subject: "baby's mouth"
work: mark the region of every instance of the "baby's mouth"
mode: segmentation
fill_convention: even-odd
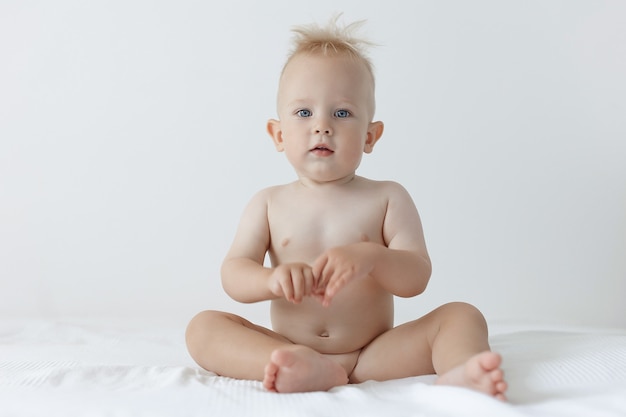
[[[327,156],[331,155],[335,152],[334,151],[327,147],[322,145],[320,145],[311,149],[310,152],[318,156]]]
[[[312,151],[331,152],[335,152],[334,151],[324,144],[319,144],[317,145],[310,150]]]

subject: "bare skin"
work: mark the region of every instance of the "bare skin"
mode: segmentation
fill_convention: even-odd
[[[284,152],[298,175],[298,180],[289,184],[267,188],[256,194],[245,209],[235,238],[222,266],[222,281],[225,291],[235,300],[247,303],[271,300],[272,331],[230,313],[211,311],[200,312],[190,323],[186,335],[189,352],[200,366],[224,376],[262,381],[267,390],[279,392],[299,392],[327,390],[337,386],[369,380],[384,380],[437,373],[437,384],[463,386],[504,400],[507,387],[501,368],[501,357],[489,349],[485,319],[475,307],[462,303],[447,304],[416,320],[393,328],[393,296],[412,297],[424,292],[431,275],[431,266],[424,239],[420,217],[408,192],[399,184],[388,181],[373,181],[354,174],[364,153],[370,153],[383,132],[382,122],[371,122],[373,107],[373,80],[359,61],[336,56],[303,55],[294,57],[286,67],[280,82],[278,106],[280,119],[268,121],[268,131],[278,151]],[[271,261],[271,268],[263,265],[266,253]]]
[[[503,373],[500,367],[502,359],[499,354],[487,351],[476,355],[471,358],[463,364],[453,369],[442,375],[436,380],[436,384],[443,385],[450,385],[470,388],[494,396],[499,399],[503,400],[507,399],[504,394],[507,388],[503,378]]]
[[[266,389],[277,392],[298,392],[325,391],[339,385],[344,385],[348,383],[346,372],[339,364],[311,349],[301,345],[294,345],[274,350],[270,358],[270,362],[266,365],[263,384]]]

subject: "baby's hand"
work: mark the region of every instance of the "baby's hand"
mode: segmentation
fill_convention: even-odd
[[[374,267],[373,259],[363,250],[361,245],[357,244],[333,248],[323,253],[314,263],[312,269],[315,280],[314,295],[322,299],[322,304],[327,307],[335,295],[350,282],[356,279],[361,279],[370,274]]]
[[[283,297],[292,303],[297,304],[301,302],[304,296],[312,295],[314,286],[314,279],[311,267],[303,263],[289,263],[280,265],[274,269],[270,277],[269,284],[269,288],[272,293],[277,296]]]

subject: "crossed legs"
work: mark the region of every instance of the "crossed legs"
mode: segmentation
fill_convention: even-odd
[[[386,380],[435,373],[439,374],[436,384],[464,386],[503,399],[507,387],[500,367],[501,359],[499,355],[490,351],[487,339],[487,326],[481,313],[472,306],[462,303],[451,303],[440,307],[419,319],[394,328],[380,335],[359,352],[343,355],[323,355],[305,346],[295,344],[278,334],[235,315],[207,310],[199,314],[190,322],[186,335],[189,352],[196,362],[204,368],[229,377],[262,381],[267,389],[280,392],[297,392],[327,390],[335,386],[369,380]]]

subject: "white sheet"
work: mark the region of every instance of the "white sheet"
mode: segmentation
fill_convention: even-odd
[[[535,330],[501,332],[491,337],[492,347],[504,355],[504,367],[510,387],[508,404],[465,389],[430,385],[434,377],[426,376],[383,382],[368,381],[362,384],[339,387],[327,392],[296,394],[277,394],[264,391],[260,383],[219,377],[198,368],[184,350],[184,323],[140,323],[85,320],[0,320],[0,416],[251,416],[499,416],[626,417],[626,330],[591,330],[577,331]]]

